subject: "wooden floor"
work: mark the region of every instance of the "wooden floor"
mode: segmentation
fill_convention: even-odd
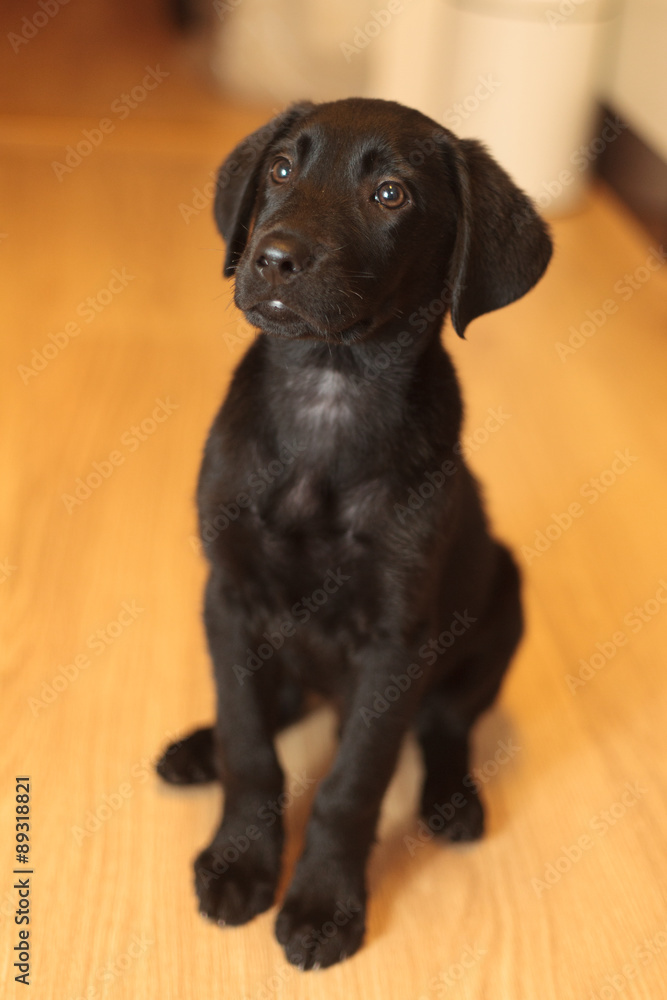
[[[496,531],[514,546],[525,570],[528,631],[498,706],[477,728],[474,758],[488,807],[489,835],[479,845],[460,849],[419,838],[415,807],[421,764],[409,741],[384,808],[380,841],[372,856],[368,940],[356,957],[327,971],[301,974],[286,963],[272,933],[275,909],[241,929],[220,930],[197,915],[190,864],[213,830],[222,797],[216,789],[176,791],[158,783],[151,766],[164,742],[212,716],[213,694],[199,615],[204,568],[194,537],[193,486],[206,429],[251,334],[233,308],[210,211],[209,174],[237,139],[262,121],[266,113],[223,103],[196,77],[196,53],[181,49],[146,6],[125,24],[111,2],[66,6],[15,54],[5,40],[29,8],[13,1],[2,14],[0,251],[3,275],[0,596],[2,607],[0,914],[2,996],[50,1000],[374,999],[383,1000],[602,1000],[618,996],[648,1000],[667,996],[667,685],[666,421],[667,417],[667,272],[649,238],[605,191],[597,191],[584,212],[554,224],[557,252],[546,279],[523,302],[474,322],[464,343],[445,332],[465,388],[470,461],[483,480]],[[297,778],[322,776],[334,750],[332,718],[324,711],[280,737],[280,752],[293,782],[287,869],[294,864],[311,799]],[[14,778],[31,778],[31,994],[15,981]],[[114,126],[81,162],[58,179],[53,164],[106,116]],[[124,119],[110,108],[122,93],[140,85],[148,67],[168,73]]]

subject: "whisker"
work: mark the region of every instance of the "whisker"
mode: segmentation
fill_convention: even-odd
[[[350,289],[347,291],[341,288],[337,287],[336,291],[343,295],[347,297],[350,295],[355,295],[359,297],[359,298],[363,300],[363,296],[358,292],[352,289]]]

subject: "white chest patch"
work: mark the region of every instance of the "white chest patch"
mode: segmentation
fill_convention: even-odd
[[[335,371],[326,370],[309,376],[302,387],[302,397],[300,403],[301,416],[309,423],[314,424],[322,423],[333,424],[350,419],[351,411],[347,395],[348,389],[345,376]]]

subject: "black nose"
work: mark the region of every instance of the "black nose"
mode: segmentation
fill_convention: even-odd
[[[269,234],[263,238],[257,246],[255,262],[258,269],[264,279],[272,286],[284,283],[291,280],[312,263],[312,258],[308,247],[303,240],[293,235],[283,234]]]

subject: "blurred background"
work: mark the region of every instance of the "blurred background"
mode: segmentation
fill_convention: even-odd
[[[393,99],[415,107],[460,135],[481,138],[515,178],[547,211],[560,212],[580,206],[587,171],[621,133],[618,125],[597,136],[604,109],[618,115],[656,157],[667,158],[667,82],[664,72],[664,47],[667,36],[667,3],[657,0],[399,0],[369,8],[355,0],[330,5],[323,0],[225,0],[212,4],[220,22],[211,21],[210,6],[193,3],[178,5],[179,17],[194,28],[209,18],[210,68],[226,92],[281,105],[307,94],[316,101],[355,95]],[[664,213],[664,175],[660,199]],[[645,187],[652,180],[648,174],[642,178]]]
[[[3,105],[9,113],[58,111],[65,99],[71,112],[97,113],[105,85],[141,51],[170,52],[170,74],[188,78],[191,90],[177,94],[173,84],[143,107],[125,106],[142,118],[173,114],[185,102],[189,119],[215,118],[229,102],[273,110],[305,97],[320,102],[353,95],[394,99],[417,108],[463,137],[480,137],[515,178],[550,215],[580,208],[590,168],[598,168],[648,224],[664,233],[667,196],[662,168],[667,157],[667,79],[664,72],[664,47],[667,36],[667,1],[657,0],[388,0],[384,6],[344,0],[334,5],[316,0],[144,0],[130,8],[105,0],[78,6],[74,0],[44,0],[29,10],[24,4],[9,0],[4,6]]]
[[[667,339],[667,0],[168,0],[5,0],[0,11],[0,270],[2,277],[0,365],[0,733],[0,993],[11,998],[25,995],[15,976],[15,776],[31,776],[31,981],[38,1000],[333,1000],[345,996],[399,1000],[567,1000],[663,997],[667,974],[667,688],[667,559],[664,530]],[[421,762],[410,738],[388,793],[370,869],[371,900],[365,948],[342,966],[303,976],[287,963],[273,935],[274,908],[245,927],[219,929],[197,915],[190,864],[218,823],[220,788],[166,789],[153,774],[164,744],[213,718],[214,696],[199,610],[206,571],[196,534],[194,492],[203,441],[236,365],[256,334],[235,309],[211,212],[217,166],[238,142],[293,99],[333,99],[353,94],[391,98],[417,107],[460,136],[480,137],[551,221],[556,252],[544,279],[520,302],[474,321],[461,342],[446,323],[442,336],[460,375],[466,406],[464,453],[483,483],[494,530],[511,545],[522,567],[528,628],[499,702],[477,728],[472,761],[487,804],[488,836],[470,849],[425,842],[413,852]],[[335,751],[335,720],[324,708],[279,736],[278,750],[294,793],[288,809],[284,888],[301,845],[314,788]]]

